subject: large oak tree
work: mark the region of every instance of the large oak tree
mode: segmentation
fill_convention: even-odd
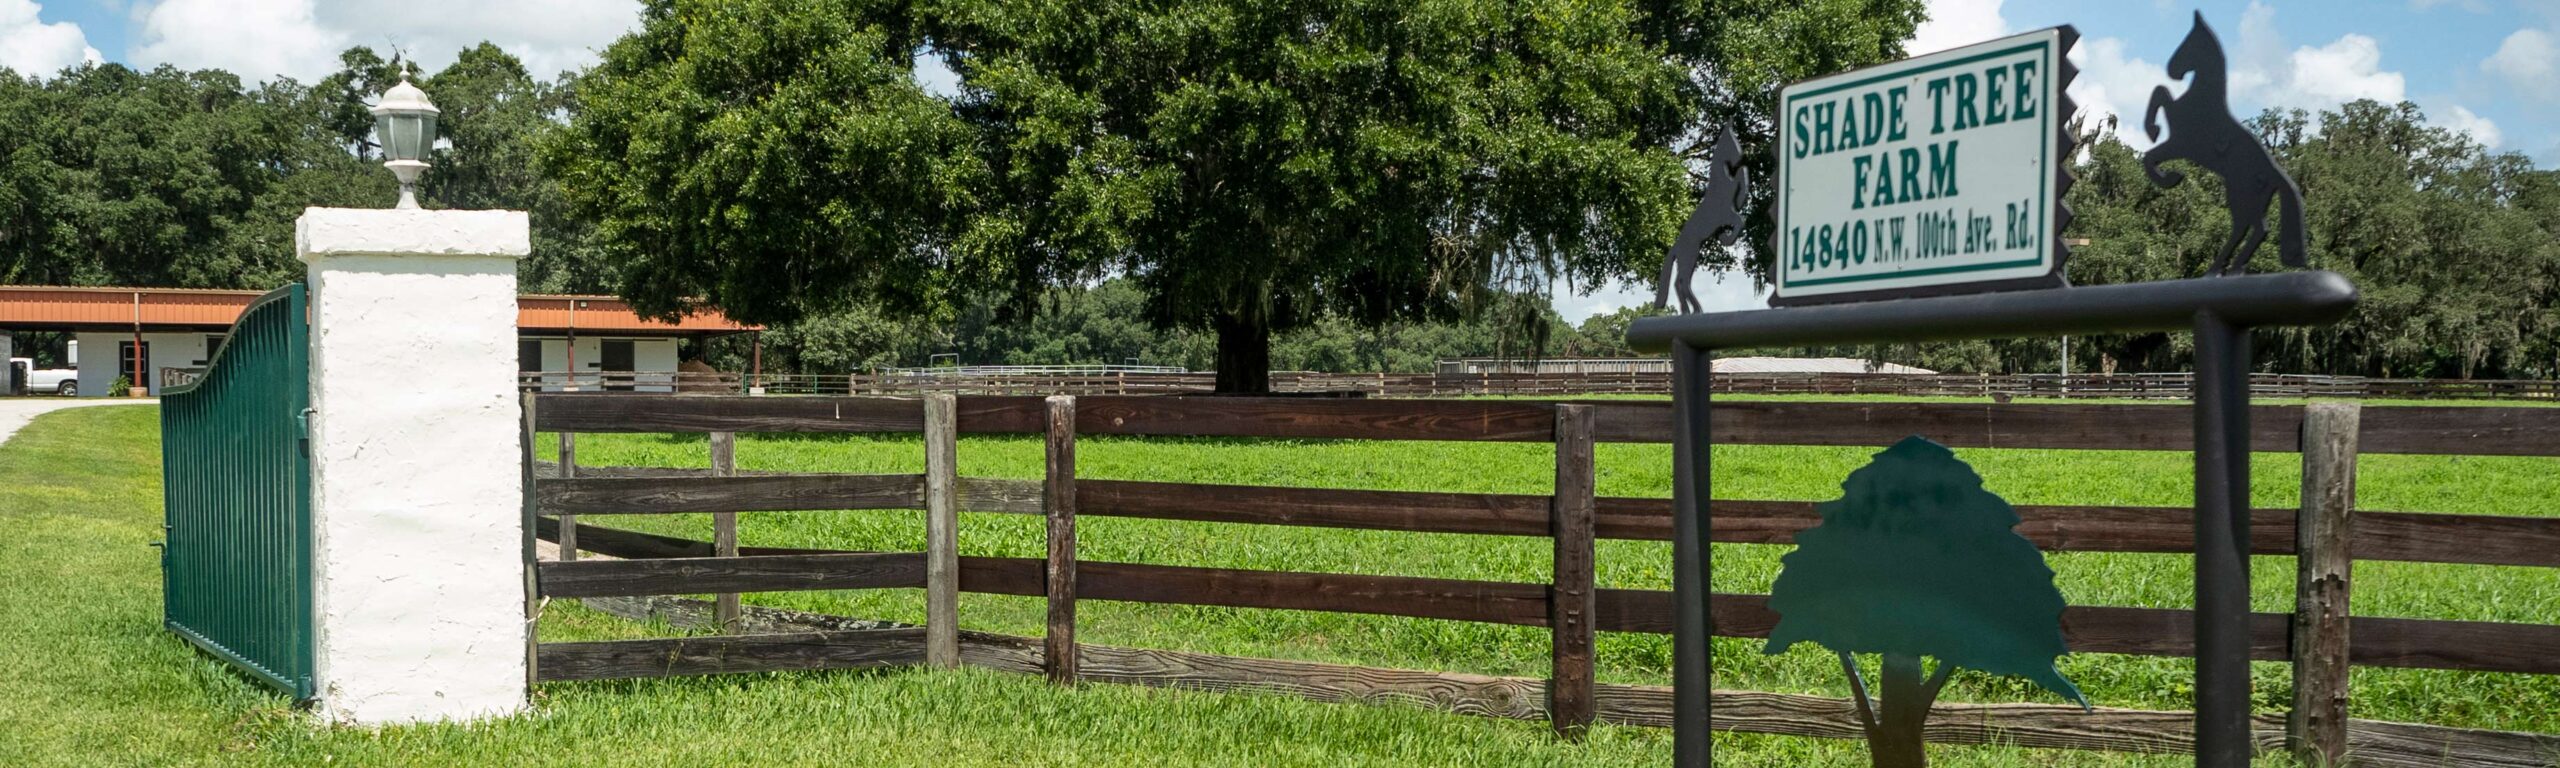
[[[1765,134],[1770,88],[1783,81],[1892,57],[1920,15],[1917,0],[1596,3],[1579,0],[1094,0],[1077,4],[1002,0],[654,0],[639,32],[615,44],[579,88],[580,114],[549,156],[579,209],[599,219],[599,244],[642,309],[669,313],[710,302],[747,321],[781,322],[870,302],[905,311],[947,304],[957,292],[995,286],[1027,301],[1046,288],[1126,275],[1144,289],[1148,320],[1215,331],[1222,391],[1265,390],[1272,334],[1331,315],[1365,323],[1448,317],[1562,276],[1585,288],[1649,275],[1693,198],[1687,167],[1711,122],[1737,118],[1755,138]],[[925,92],[909,74],[918,52],[944,57],[962,78],[949,100]]]

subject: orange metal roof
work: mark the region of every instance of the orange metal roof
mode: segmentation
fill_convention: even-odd
[[[0,330],[101,329],[218,329],[230,327],[242,310],[264,292],[251,290],[36,286],[0,286]],[[599,296],[524,295],[519,298],[519,330],[537,333],[591,332],[648,335],[720,334],[759,330],[757,326],[734,323],[715,311],[698,313],[671,324],[639,318],[621,299]]]
[[[520,329],[563,331],[573,328],[579,331],[671,333],[728,333],[755,330],[759,327],[735,323],[716,311],[702,312],[687,316],[672,324],[646,320],[635,314],[625,302],[611,297],[588,296],[525,295],[518,299]]]

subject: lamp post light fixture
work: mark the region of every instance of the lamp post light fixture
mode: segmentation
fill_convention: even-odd
[[[384,93],[379,103],[370,110],[376,121],[376,136],[386,159],[384,165],[396,175],[400,183],[400,194],[396,209],[415,209],[419,207],[415,195],[416,184],[423,172],[431,166],[425,160],[435,141],[440,109],[431,102],[424,91],[411,84],[404,73],[401,82]]]

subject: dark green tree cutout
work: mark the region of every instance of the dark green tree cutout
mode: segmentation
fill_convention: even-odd
[[[1843,483],[1844,497],[1817,505],[1823,523],[1795,536],[1799,548],[1785,556],[1768,605],[1781,616],[1763,650],[1777,655],[1799,642],[1812,641],[1840,655],[1877,768],[1915,768],[1926,764],[1921,732],[1929,711],[1948,678],[1959,668],[2025,678],[2086,707],[2086,698],[2053,667],[2066,650],[2059,623],[2065,604],[2039,549],[2013,530],[2021,521],[2009,503],[1984,489],[1979,476],[1944,445],[1913,435],[1879,453]],[[1882,656],[1881,704],[1871,701],[1855,654]],[[1922,656],[1936,657],[1935,670],[1923,676]]]

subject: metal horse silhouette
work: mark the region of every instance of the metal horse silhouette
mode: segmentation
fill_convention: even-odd
[[[2223,178],[2232,229],[2207,274],[2246,273],[2248,263],[2268,234],[2265,218],[2269,204],[2281,197],[2282,209],[2278,244],[2281,264],[2301,268],[2307,263],[2301,194],[2295,183],[2275,161],[2253,132],[2231,115],[2228,105],[2226,59],[2222,46],[2199,12],[2188,35],[2167,62],[2167,72],[2175,80],[2195,76],[2185,95],[2173,98],[2165,85],[2154,89],[2144,120],[2145,133],[2158,144],[2143,154],[2143,165],[2154,184],[2167,189],[2182,183],[2185,174],[2159,167],[2168,160],[2189,160]],[[2167,115],[2168,138],[2162,141],[2162,113]]]
[[[1706,240],[1713,239],[1721,247],[1731,247],[1741,235],[1751,187],[1749,171],[1743,165],[1743,156],[1734,130],[1727,126],[1711,152],[1707,188],[1704,198],[1681,229],[1666,259],[1654,306],[1658,309],[1667,306],[1672,292],[1676,289],[1682,314],[1702,311],[1691,285]]]

